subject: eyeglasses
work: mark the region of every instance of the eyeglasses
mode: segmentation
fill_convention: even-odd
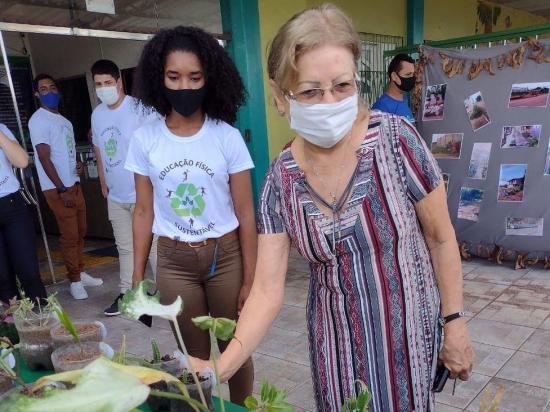
[[[287,93],[290,99],[303,103],[310,104],[316,104],[322,102],[324,95],[327,91],[330,91],[333,97],[338,101],[342,100],[353,95],[358,89],[358,79],[352,79],[350,80],[337,83],[328,88],[312,88],[294,92],[289,90]]]

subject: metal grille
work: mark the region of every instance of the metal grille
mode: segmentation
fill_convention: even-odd
[[[370,107],[384,91],[387,81],[387,75],[386,71],[390,58],[384,58],[384,52],[396,49],[403,46],[403,37],[377,34],[371,33],[359,33],[362,45],[361,57],[358,65],[361,84],[361,88],[360,93]]]

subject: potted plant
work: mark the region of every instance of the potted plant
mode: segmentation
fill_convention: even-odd
[[[55,296],[50,296],[49,301],[53,310],[57,315],[62,326],[67,333],[70,334],[72,342],[64,340],[66,343],[56,348],[51,355],[51,359],[53,367],[56,372],[62,372],[80,369],[84,367],[102,355],[112,357],[113,353],[112,349],[100,339],[99,340],[83,341],[83,340],[77,328],[59,302]],[[100,322],[100,326],[91,323],[96,328],[90,328],[84,329],[87,334],[87,339],[98,338],[98,334],[104,335],[107,332],[101,332],[104,327]],[[58,327],[52,329],[51,337],[56,336],[56,339],[63,340],[62,335],[59,331]],[[85,326],[90,326],[90,324],[82,324]]]
[[[48,300],[47,306],[41,306],[40,300],[37,300],[37,305],[28,298],[24,298],[20,300],[15,300],[10,302],[10,311],[13,315],[16,328],[20,339],[19,350],[23,358],[29,369],[34,370],[42,368],[47,369],[52,369],[51,355],[53,351],[53,343],[50,334],[50,329],[58,325],[58,320],[55,315],[51,302]]]
[[[126,412],[133,411],[146,400],[150,393],[156,392],[156,396],[164,396],[172,398],[187,399],[189,403],[195,404],[187,395],[185,387],[174,377],[164,372],[150,368],[140,366],[122,365],[114,362],[104,357],[100,357],[82,369],[65,372],[43,377],[33,384],[24,386],[19,389],[12,391],[0,400],[0,410],[14,412],[105,412]],[[151,390],[149,385],[163,380],[179,385],[182,394],[180,395]],[[202,406],[198,404],[195,410],[200,411]]]
[[[127,316],[137,321],[142,315],[157,316],[169,320],[173,325],[179,345],[183,352],[186,364],[189,368],[186,375],[184,371],[183,380],[186,382],[191,380],[194,384],[193,390],[197,396],[191,400],[183,398],[178,393],[173,393],[173,399],[184,400],[194,408],[199,405],[202,410],[206,411],[210,410],[212,403],[211,399],[207,400],[203,388],[210,386],[212,379],[208,377],[200,378],[196,372],[191,362],[188,361],[189,356],[178,325],[177,317],[183,308],[183,302],[180,296],[171,305],[164,305],[160,304],[160,296],[159,292],[152,295],[147,293],[150,281],[146,280],[140,282],[137,287],[126,292],[119,305],[120,311]],[[184,391],[189,394],[188,387]],[[154,390],[151,394],[155,395]],[[180,390],[181,386],[177,385]],[[201,400],[198,402],[194,399]]]
[[[106,328],[102,322],[96,321],[74,321],[74,326],[79,337],[80,342],[102,342],[105,338],[107,334]],[[50,333],[51,335],[54,349],[74,342],[74,338],[73,336],[65,327],[62,323],[51,329]]]
[[[14,323],[13,316],[9,311],[9,306],[6,305],[0,302],[0,337],[7,337],[12,344],[19,344],[19,337]]]

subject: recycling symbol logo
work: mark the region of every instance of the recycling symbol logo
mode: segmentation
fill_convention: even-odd
[[[74,150],[75,146],[74,141],[70,135],[66,135],[66,143],[68,150],[72,153]]]
[[[196,186],[191,183],[181,183],[174,192],[174,196],[170,198],[170,205],[177,215],[181,217],[198,217],[202,215],[205,209],[206,204],[202,196]]]
[[[110,157],[114,157],[116,155],[117,151],[117,140],[112,137],[110,139],[106,141],[105,146],[105,150],[106,154]]]

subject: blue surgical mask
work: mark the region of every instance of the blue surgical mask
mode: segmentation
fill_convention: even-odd
[[[60,101],[60,97],[59,93],[53,92],[48,92],[47,94],[41,95],[40,96],[40,102],[44,105],[50,109],[56,109],[58,106]]]

